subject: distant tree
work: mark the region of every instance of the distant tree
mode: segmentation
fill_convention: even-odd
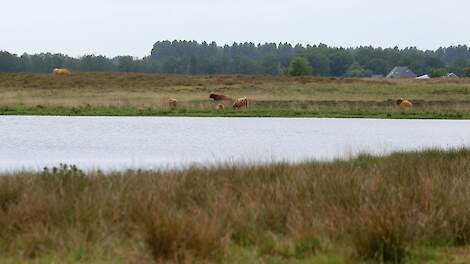
[[[264,74],[277,75],[280,73],[280,63],[279,59],[275,56],[270,55],[272,56],[267,56],[263,58],[261,63],[262,67],[262,70]]]
[[[19,59],[16,54],[11,54],[8,52],[0,51],[0,72],[12,72],[19,71],[21,68],[21,64]]]
[[[329,76],[330,74],[330,61],[327,55],[322,52],[321,50],[317,49],[310,49],[307,53],[306,57],[309,63],[312,67],[313,69],[312,74],[316,76]]]
[[[464,73],[465,78],[466,77],[470,77],[470,67],[466,67],[466,69],[465,67],[463,71]]]
[[[364,69],[359,63],[355,62],[349,68],[345,74],[345,77],[369,77],[373,74],[371,70]]]
[[[81,71],[88,72],[99,72],[110,71],[108,72],[115,70],[113,65],[111,61],[107,58],[103,56],[87,55],[80,58],[79,68]]]
[[[281,64],[282,67],[287,68],[291,62],[293,57],[293,49],[292,45],[286,42],[287,43],[279,43],[278,48],[278,54]]]
[[[336,76],[341,76],[345,74],[347,70],[352,64],[354,61],[354,59],[351,53],[344,49],[335,49],[330,52],[329,60],[330,58],[330,71],[331,75]]]
[[[132,56],[119,56],[114,58],[115,63],[117,63],[117,70],[120,72],[144,72],[145,70],[143,60],[133,58]]]
[[[161,68],[163,74],[164,73],[171,74],[175,74],[176,72],[177,63],[175,59],[171,58],[169,59],[164,61],[164,62],[160,68]]]
[[[366,67],[374,73],[372,74],[379,74],[386,75],[390,70],[387,61],[384,59],[379,58],[375,58],[368,61],[366,63]]]
[[[196,57],[196,56],[192,55],[194,56],[191,56],[190,60],[190,64],[189,65],[190,69],[189,70],[190,74],[194,75],[198,73],[199,72],[198,65],[198,61]]]
[[[448,74],[448,69],[446,68],[432,68],[430,72],[429,76],[433,78],[445,76]]]
[[[312,68],[304,57],[303,57],[298,56],[293,58],[288,68],[287,73],[292,76],[297,76],[310,75],[312,72]]]
[[[251,59],[247,57],[243,57],[242,59],[241,57],[240,63],[239,65],[240,69],[239,73],[244,74],[260,74],[261,72],[261,68],[257,61],[253,59]]]
[[[424,66],[431,68],[441,68],[445,67],[445,63],[443,61],[436,57],[432,56],[428,57],[427,56],[424,60]]]
[[[470,66],[470,63],[466,60],[462,58],[458,59],[450,66],[449,71],[454,73],[460,76],[463,75],[464,75],[464,69],[469,66]]]

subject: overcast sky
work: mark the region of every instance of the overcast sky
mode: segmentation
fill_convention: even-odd
[[[153,0],[82,0],[78,1],[56,0],[2,0],[0,7],[0,50],[6,50],[17,54],[46,52],[61,53],[76,56],[87,54],[100,54],[109,56],[122,55],[144,56],[149,54],[154,42],[161,40],[179,40],[216,41],[219,45],[249,41],[257,43],[272,42],[284,42],[308,44],[324,43],[333,46],[347,47],[365,45],[388,47],[397,47],[415,46],[422,49],[435,49],[441,46],[464,44],[470,45],[470,19],[468,15],[470,8],[470,0],[281,0]]]

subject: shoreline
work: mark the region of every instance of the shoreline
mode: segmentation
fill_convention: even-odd
[[[101,107],[51,107],[37,106],[33,107],[23,106],[0,106],[0,116],[103,116],[142,117],[231,117],[287,118],[293,117],[302,118],[361,118],[384,119],[420,119],[453,120],[470,120],[470,112],[444,111],[432,111],[428,112],[411,110],[412,111],[401,111],[397,110],[384,112],[378,111],[360,111],[356,112],[352,111],[329,111],[319,110],[319,111],[280,109],[276,110],[268,109],[251,109],[238,111],[230,110],[219,111],[210,109],[205,110],[193,109],[184,109],[170,110],[162,108],[150,108],[140,109],[136,107],[115,107],[111,106]]]

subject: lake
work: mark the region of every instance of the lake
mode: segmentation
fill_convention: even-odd
[[[273,118],[214,118],[178,117],[65,117],[43,116],[0,116],[0,171],[39,170],[46,166],[56,166],[60,163],[74,164],[85,170],[101,169],[105,170],[182,168],[191,165],[213,165],[226,162],[255,163],[278,161],[298,162],[306,160],[329,160],[337,158],[350,158],[360,152],[383,154],[399,150],[417,150],[429,148],[447,148],[470,146],[470,121],[432,120],[386,120],[362,119]]]

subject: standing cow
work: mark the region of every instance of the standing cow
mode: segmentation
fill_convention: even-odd
[[[59,68],[54,68],[52,72],[54,76],[66,76],[71,75],[71,73],[68,69],[62,68],[63,69]]]
[[[177,105],[177,99],[173,98],[168,98],[168,104],[171,109],[175,109]]]
[[[209,98],[214,100],[215,101],[230,101],[233,99],[229,97],[222,94],[218,94],[212,93],[209,96]]]
[[[248,101],[247,97],[242,97],[244,98],[239,98],[234,102],[233,107],[235,109],[239,109],[243,107],[249,108],[248,107]]]
[[[396,103],[399,107],[403,109],[410,108],[414,105],[409,100],[402,98],[401,98],[397,100]]]

